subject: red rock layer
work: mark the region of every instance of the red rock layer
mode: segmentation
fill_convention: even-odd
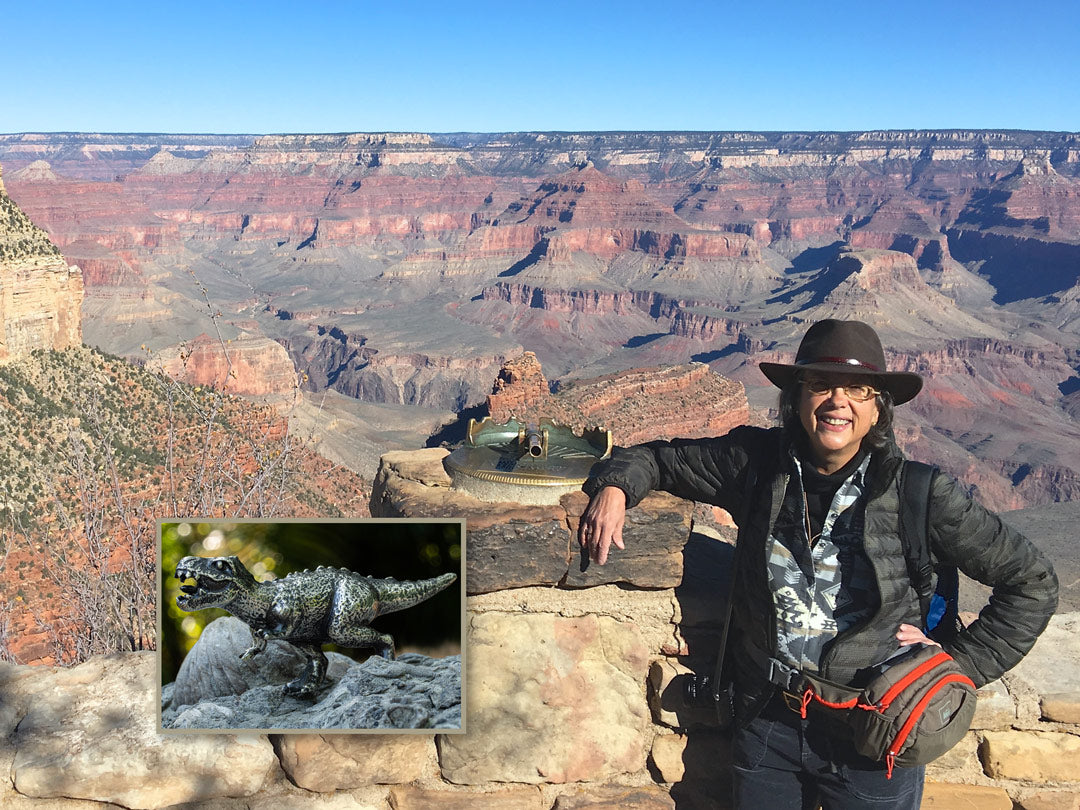
[[[505,423],[512,418],[532,424],[545,417],[578,430],[597,426],[611,430],[615,443],[626,446],[656,439],[719,435],[751,419],[742,385],[713,374],[705,364],[697,364],[632,370],[586,380],[574,380],[552,395],[534,354],[526,354],[505,364],[487,401],[489,414],[496,423]]]
[[[647,224],[658,229],[679,229],[685,227],[685,223],[646,191],[644,184],[637,180],[620,181],[601,172],[594,166],[588,165],[542,182],[535,191],[507,207],[496,222],[542,224],[580,228],[600,224]]]
[[[290,394],[298,389],[297,373],[285,349],[277,342],[264,338],[243,337],[225,344],[206,335],[202,335],[181,348],[165,350],[156,357],[153,363],[173,378],[192,385],[209,386],[236,394],[255,396]]]
[[[550,258],[568,258],[571,252],[582,252],[609,259],[623,252],[634,251],[655,257],[668,258],[683,258],[692,257],[706,259],[742,258],[760,260],[761,254],[758,244],[745,234],[709,232],[664,232],[648,230],[591,227],[557,232],[549,237],[546,255]]]

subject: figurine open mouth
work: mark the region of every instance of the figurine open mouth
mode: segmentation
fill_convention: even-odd
[[[188,568],[178,566],[175,573],[176,578],[182,581],[179,588],[184,596],[193,596],[201,592],[208,593],[218,593],[223,591],[229,586],[229,582],[225,580],[220,580],[203,575]]]

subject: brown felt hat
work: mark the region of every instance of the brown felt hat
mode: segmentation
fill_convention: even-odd
[[[874,329],[864,322],[829,319],[817,322],[808,329],[801,342],[793,364],[762,362],[758,365],[764,374],[776,387],[784,388],[803,373],[809,371],[868,375],[873,377],[877,386],[890,392],[896,405],[902,404],[914,398],[922,388],[923,380],[917,373],[886,371],[885,358],[881,343]]]

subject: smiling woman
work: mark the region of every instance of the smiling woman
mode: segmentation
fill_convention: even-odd
[[[780,389],[780,428],[742,427],[715,438],[652,443],[617,449],[610,460],[598,466],[584,488],[593,497],[580,522],[579,541],[603,565],[612,545],[621,550],[624,513],[653,489],[724,507],[739,524],[725,667],[736,724],[733,737],[734,803],[737,808],[770,806],[902,810],[921,806],[924,765],[894,766],[896,752],[879,761],[861,755],[853,731],[838,735],[837,717],[810,703],[806,685],[813,678],[853,691],[867,687],[874,667],[889,666],[902,648],[939,644],[977,686],[989,682],[1019,662],[1045,627],[1057,603],[1057,582],[1050,564],[1033,545],[969,498],[963,486],[941,474],[931,478],[927,504],[931,562],[956,566],[967,575],[994,587],[994,596],[972,628],[932,641],[907,558],[900,522],[902,473],[908,466],[892,435],[893,406],[909,402],[923,387],[919,375],[888,370],[878,334],[864,322],[824,320],[807,329],[793,363],[760,363],[761,372]],[[711,691],[717,700],[728,700],[728,689]]]

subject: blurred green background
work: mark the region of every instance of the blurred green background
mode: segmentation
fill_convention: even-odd
[[[404,580],[427,579],[446,572],[458,573],[458,579],[446,590],[411,608],[376,618],[371,626],[394,637],[397,652],[416,651],[436,658],[460,653],[462,638],[462,546],[464,533],[462,521],[371,521],[253,522],[221,520],[161,522],[162,614],[160,642],[162,685],[173,682],[180,664],[209,621],[228,613],[220,608],[187,613],[176,606],[180,583],[174,576],[177,563],[185,556],[237,556],[259,581],[281,578],[292,572],[322,565],[345,568],[366,576]],[[369,656],[371,651],[342,648],[327,644],[323,650],[336,650],[360,661]]]

